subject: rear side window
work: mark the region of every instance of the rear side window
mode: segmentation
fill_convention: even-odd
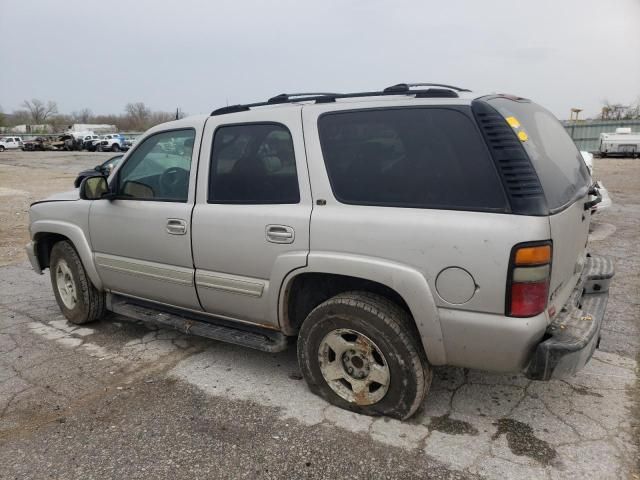
[[[404,207],[501,211],[506,211],[506,202],[502,186],[483,140],[472,120],[460,111],[448,108],[396,108],[389,109],[363,110],[325,114],[319,118],[319,131],[324,159],[335,198],[344,203]]]
[[[487,102],[498,110],[502,116],[511,120],[511,124],[518,133],[537,173],[545,195],[549,209],[556,210],[573,203],[577,199],[585,194],[590,182],[588,170],[580,153],[573,141],[559,121],[547,110],[532,102],[515,101],[507,98],[494,98]]]
[[[300,198],[292,137],[288,129],[280,124],[263,123],[223,126],[217,129],[214,136],[211,161],[208,199],[209,203],[254,204],[288,204],[299,203]]]

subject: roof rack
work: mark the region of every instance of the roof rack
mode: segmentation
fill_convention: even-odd
[[[335,93],[294,93],[286,94],[288,93],[283,93],[270,98],[267,103],[271,104],[286,103],[290,101],[295,98],[304,97],[317,97],[332,96],[334,97],[341,94]]]
[[[414,87],[442,87],[442,88],[459,92],[471,92],[471,90],[455,86],[445,84],[433,83],[401,83],[385,88],[384,92],[406,93],[411,91],[410,89]]]
[[[388,87],[381,91],[365,92],[358,92],[342,94],[338,93],[283,93],[272,97],[265,102],[259,102],[247,104],[241,104],[228,106],[216,109],[210,115],[214,116],[251,110],[251,108],[279,104],[312,101],[316,103],[327,103],[334,102],[338,99],[368,97],[377,96],[402,95],[415,95],[416,98],[434,98],[438,97],[451,98],[459,97],[457,92],[470,92],[470,90],[458,87],[443,84],[429,83],[416,83],[412,84],[402,83]],[[440,87],[438,88],[432,88],[412,90],[411,87]]]

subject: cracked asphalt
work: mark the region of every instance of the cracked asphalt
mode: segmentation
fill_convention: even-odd
[[[500,375],[451,367],[436,369],[431,391],[420,412],[408,422],[361,416],[332,407],[308,392],[296,363],[294,347],[280,354],[268,354],[146,326],[114,315],[98,323],[80,327],[68,324],[57,308],[47,276],[34,275],[14,244],[6,241],[7,233],[15,237],[29,198],[44,188],[30,189],[30,176],[57,175],[56,187],[80,169],[97,163],[96,155],[51,153],[0,155],[0,226],[3,230],[0,270],[0,478],[433,478],[638,479],[638,401],[636,357],[640,351],[638,328],[640,313],[640,160],[596,160],[595,172],[611,192],[614,207],[595,217],[590,250],[615,257],[617,264],[601,346],[586,369],[566,381],[532,382],[519,375]]]

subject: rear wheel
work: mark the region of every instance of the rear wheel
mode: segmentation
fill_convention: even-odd
[[[409,315],[396,304],[381,296],[365,292],[348,292],[336,296],[321,304],[312,311],[302,325],[298,341],[298,357],[301,370],[311,391],[337,406],[366,415],[385,415],[401,419],[409,418],[420,406],[429,388],[432,374],[421,346],[417,341],[418,335]]]
[[[0,146],[0,152],[4,152],[5,151],[5,147],[1,145]]]
[[[120,150],[120,148],[118,144],[114,143],[111,148],[112,151],[115,152],[119,152]]]
[[[67,241],[60,241],[53,246],[50,256],[50,276],[56,300],[63,314],[71,323],[82,324],[91,322],[99,319],[105,314],[105,302],[104,293],[97,290],[87,276],[79,256],[71,244]]]

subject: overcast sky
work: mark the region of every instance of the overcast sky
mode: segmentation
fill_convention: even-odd
[[[156,110],[175,110],[177,105],[190,114],[207,113],[221,105],[262,100],[282,92],[375,90],[400,82],[439,82],[463,86],[473,90],[512,93],[528,97],[550,108],[559,118],[566,118],[571,107],[583,108],[588,116],[598,114],[603,99],[627,104],[640,98],[640,0],[528,0],[354,1],[164,0],[90,1],[0,0],[0,104],[6,113],[18,108],[25,98],[57,101],[60,113],[89,108],[95,113],[122,113],[125,103],[143,101]]]

